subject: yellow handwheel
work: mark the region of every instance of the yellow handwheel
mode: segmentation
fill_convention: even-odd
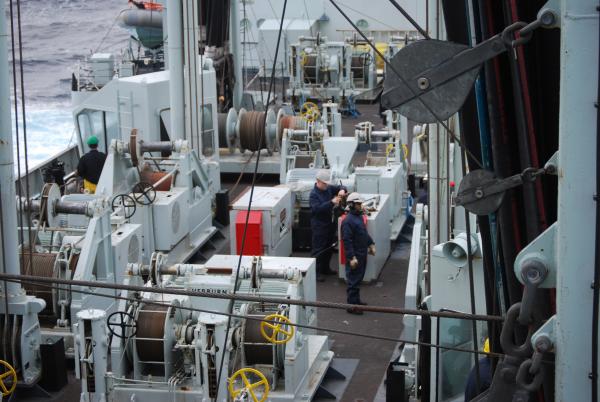
[[[263,402],[267,399],[270,389],[269,384],[265,376],[258,370],[251,368],[244,368],[235,372],[228,380],[228,389],[231,396],[234,399],[245,390],[249,393],[252,398],[253,402]],[[261,399],[258,399],[255,392],[255,388],[259,387],[264,385],[264,390]],[[244,386],[238,389],[234,389],[235,381],[239,378],[241,378]],[[252,374],[260,379],[258,381],[251,383],[248,378],[248,374]]]
[[[318,107],[315,103],[308,101],[303,104],[301,108],[301,115],[304,120],[308,122],[313,122],[319,118],[320,116],[320,112]]]
[[[303,68],[306,64],[308,60],[308,55],[303,51],[301,54],[301,59],[300,63]]]
[[[389,154],[393,151],[395,147],[394,144],[391,143],[387,145],[386,150],[386,157],[390,155]]]
[[[2,391],[2,396],[7,396],[13,393],[16,388],[17,384],[17,374],[14,368],[7,362],[3,360],[0,360],[0,364],[5,370],[0,376],[0,388]],[[5,379],[9,378],[9,376],[11,381],[10,388],[6,387]]]
[[[278,314],[272,314],[265,317],[263,321],[261,321],[260,328],[261,333],[264,338],[270,342],[276,344],[284,344],[290,341],[294,334],[294,326],[290,325],[290,320],[286,317],[282,315]],[[278,339],[278,336],[280,333],[284,335],[283,339]],[[271,335],[267,334],[267,327],[272,331]],[[285,326],[289,327],[289,330],[282,329],[282,326]]]
[[[403,149],[404,153],[404,158],[407,159],[408,159],[409,149],[407,145],[408,144],[402,144]]]

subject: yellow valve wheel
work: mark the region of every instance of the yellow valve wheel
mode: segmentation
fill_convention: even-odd
[[[390,156],[388,155],[393,151],[395,147],[394,144],[391,143],[387,145],[386,150],[386,156]]]
[[[306,102],[302,105],[301,110],[301,115],[304,120],[308,122],[313,122],[319,118],[320,116],[320,112],[318,107],[315,103],[311,102]]]
[[[237,371],[229,378],[228,389],[231,396],[234,399],[244,391],[248,392],[252,398],[253,402],[263,402],[267,399],[270,389],[269,384],[265,376],[258,370],[251,368],[244,368]],[[261,399],[258,399],[256,395],[255,388],[264,387]],[[242,388],[234,389],[235,383],[240,377],[244,385]],[[249,374],[258,377],[259,381],[254,382],[250,382],[249,378]]]
[[[407,159],[408,159],[409,150],[407,144],[402,144],[403,149],[404,153],[404,158]]]
[[[2,396],[7,396],[13,393],[16,388],[17,384],[17,374],[14,368],[7,362],[3,360],[0,360],[0,364],[4,369],[2,374],[0,374],[0,388],[2,391]],[[10,377],[10,387],[7,388],[6,381]]]
[[[308,55],[303,51],[301,54],[301,59],[300,63],[302,67],[304,67],[308,61]]]
[[[294,326],[290,325],[290,320],[285,316],[278,314],[272,314],[265,317],[263,321],[261,321],[260,330],[263,337],[270,342],[276,344],[284,344],[290,341],[294,334]],[[283,338],[279,339],[278,340],[279,334],[284,334]],[[288,326],[289,330],[282,328],[282,326]],[[266,332],[270,330],[271,331],[270,335]]]

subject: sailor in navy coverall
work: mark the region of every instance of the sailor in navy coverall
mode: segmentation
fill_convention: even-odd
[[[311,220],[312,242],[311,256],[316,259],[316,266],[317,280],[324,281],[323,275],[330,275],[337,274],[330,267],[330,260],[333,252],[332,247],[335,240],[336,224],[333,214],[333,210],[335,206],[339,205],[341,198],[345,193],[345,187],[329,184],[330,178],[330,173],[326,170],[320,170],[317,174],[316,183],[310,194],[309,202],[311,209]]]
[[[361,300],[359,287],[365,275],[367,260],[367,254],[375,255],[375,246],[373,241],[368,232],[363,216],[362,199],[358,193],[351,193],[346,200],[349,207],[349,212],[342,223],[341,228],[341,233],[343,241],[346,260],[347,304],[366,305]],[[346,311],[353,314],[363,314],[362,310],[351,308]]]

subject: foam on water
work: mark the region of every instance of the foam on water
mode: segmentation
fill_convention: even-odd
[[[40,163],[63,150],[72,144],[76,143],[75,134],[70,105],[57,103],[46,105],[38,105],[26,110],[27,147],[28,165],[30,170]],[[22,116],[19,116],[19,142],[20,154],[18,159],[20,160],[21,173],[25,173],[25,146],[23,132]],[[17,160],[16,133],[16,129],[13,123],[13,131],[14,155],[15,161]],[[15,121],[13,112],[13,122]],[[15,172],[17,167],[15,164]]]
[[[115,20],[120,11],[127,7],[127,0],[104,0],[100,1],[78,0],[21,0],[21,15],[23,46],[23,64],[26,107],[26,122],[28,142],[28,164],[30,169],[64,149],[71,143],[75,143],[71,110],[69,105],[71,76],[77,62],[97,51],[119,53],[127,43],[128,33],[115,24]],[[24,150],[22,125],[20,121],[21,167],[24,171]],[[15,130],[13,110],[13,136]],[[12,58],[9,50],[9,63]]]

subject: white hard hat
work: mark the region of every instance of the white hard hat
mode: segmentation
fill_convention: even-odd
[[[316,179],[325,183],[328,184],[330,183],[330,177],[331,179],[330,171],[325,169],[322,169],[317,172]]]
[[[356,192],[353,192],[348,196],[346,200],[349,204],[349,202],[359,203],[363,203],[363,200],[360,194]]]

